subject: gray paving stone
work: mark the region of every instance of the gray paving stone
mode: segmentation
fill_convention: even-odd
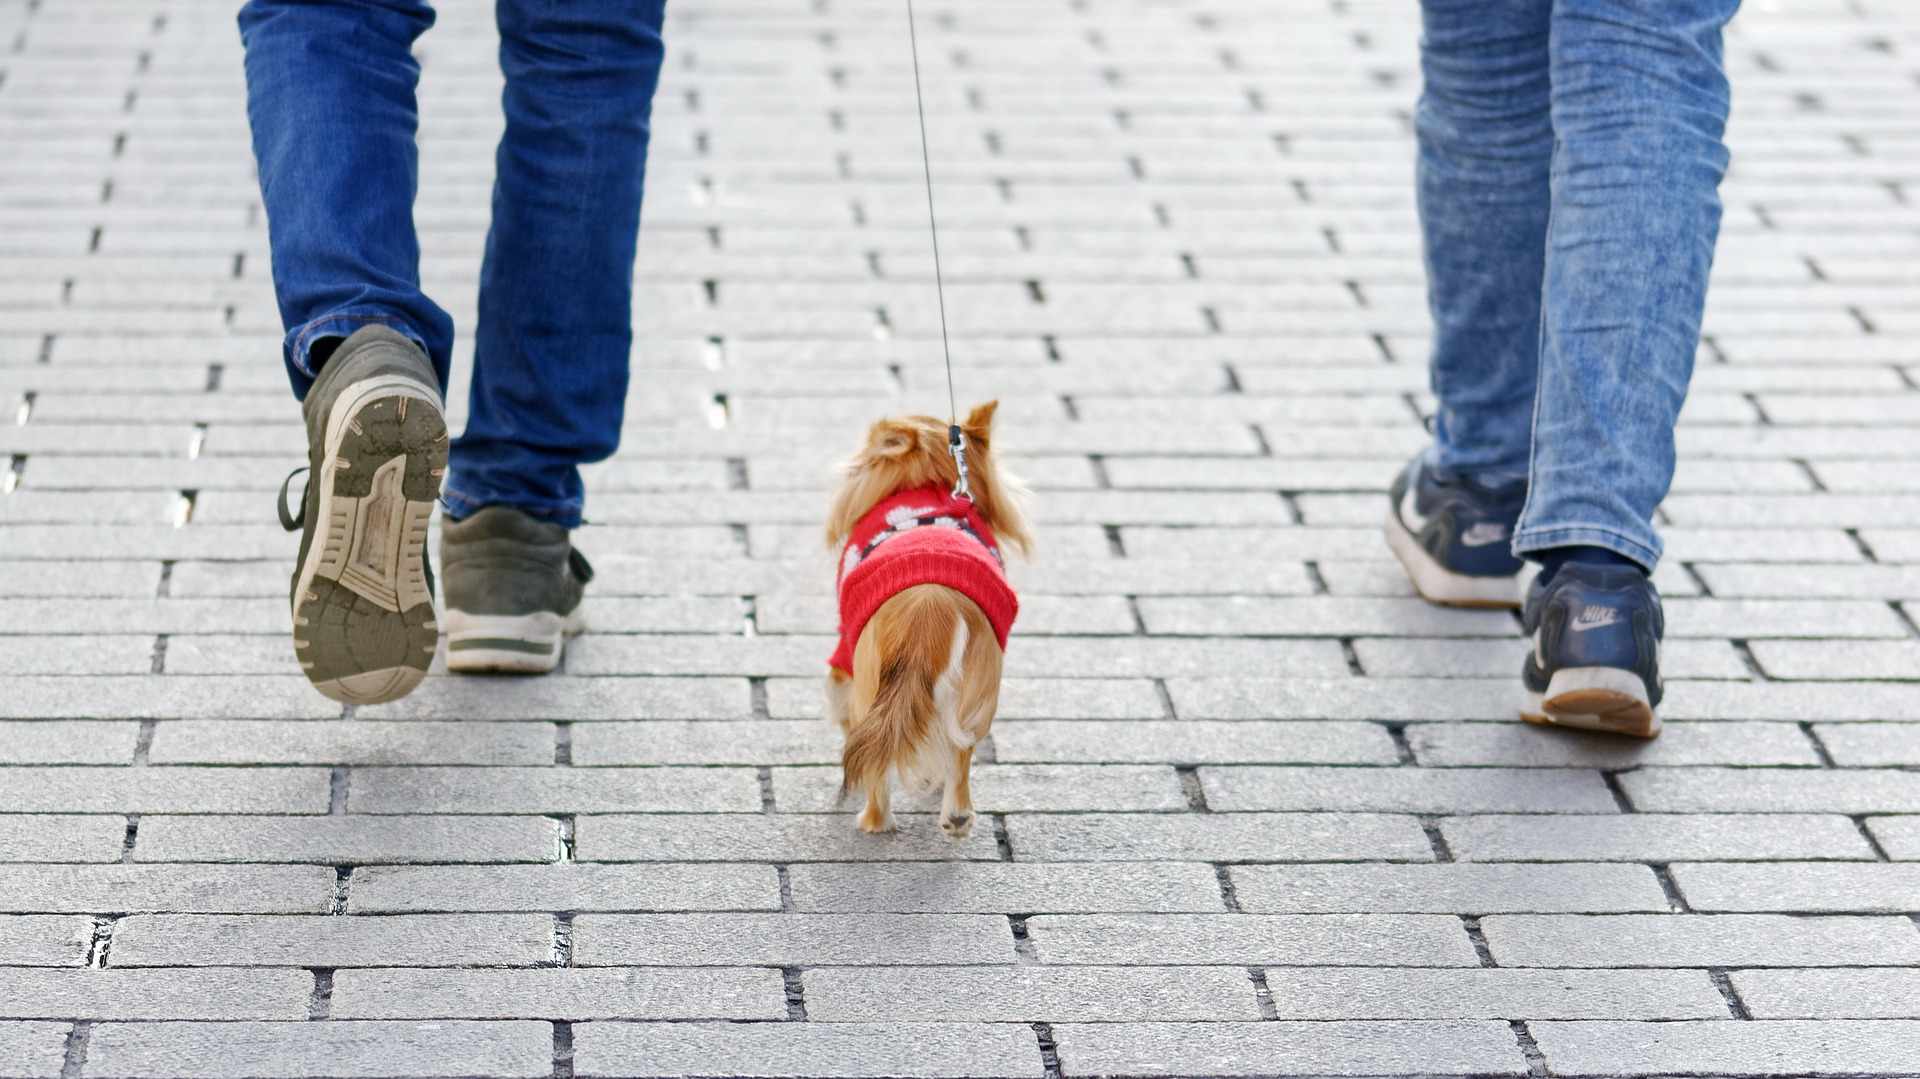
[[[275,966],[328,967],[369,966],[527,966],[550,961],[553,953],[552,918],[534,914],[418,914],[366,917],[292,915],[266,916],[174,914],[138,914],[122,919],[114,928],[111,962],[118,967]]]
[[[1894,1020],[1816,1023],[1782,1020],[1735,1023],[1714,1021],[1653,1024],[1613,1022],[1548,1022],[1530,1026],[1550,1069],[1558,1073],[1648,1076],[1711,1070],[1746,1075],[1826,1075],[1900,1072],[1909,1070],[1920,1049],[1920,1023]]]
[[[6,650],[0,653],[0,674],[117,675],[144,674],[151,670],[154,642],[150,635],[92,635],[82,638],[71,635],[8,637]]]
[[[324,769],[263,768],[243,770],[183,767],[157,768],[20,767],[7,769],[9,808],[16,812],[287,813],[318,813],[326,811],[328,778]]]
[[[1523,967],[1728,966],[1912,965],[1920,954],[1920,936],[1905,917],[1834,916],[1794,917],[1770,914],[1626,914],[1607,916],[1529,914],[1500,914],[1483,919],[1482,927],[1497,964]]]
[[[1844,766],[1920,766],[1920,726],[1913,723],[1892,723],[1880,724],[1862,723],[1858,724],[1816,724],[1814,733],[1826,747],[1836,764]]]
[[[0,1022],[0,1057],[9,1061],[9,1070],[28,1079],[54,1079],[62,1074],[66,1054],[65,1048],[71,1024],[44,1022]]]
[[[1188,863],[1132,864],[948,863],[913,865],[816,864],[789,868],[793,907],[800,911],[946,913],[1150,911],[1154,912],[1220,912],[1225,910],[1218,880],[1210,866]]]
[[[971,768],[971,791],[978,812],[1074,812],[1099,811],[1170,812],[1188,808],[1178,775],[1170,765],[976,764]],[[773,770],[774,804],[781,813],[851,812],[859,808],[849,800],[844,805],[839,796],[841,772],[837,766],[781,768]],[[941,807],[939,789],[897,791],[894,804],[900,812],[937,813]]]
[[[120,860],[124,845],[125,823],[123,818],[111,816],[0,814],[0,863],[45,862],[107,862]]]
[[[348,803],[349,812],[374,814],[465,813],[564,813],[760,811],[759,783],[751,772],[737,769],[651,768],[578,770],[559,767],[527,768],[405,768],[354,768]]]
[[[1637,861],[1825,859],[1872,859],[1873,852],[1851,820],[1838,815],[1738,814],[1699,815],[1638,813],[1612,816],[1553,816],[1495,815],[1449,818],[1441,822],[1441,832],[1456,857],[1464,861]]]
[[[750,716],[749,687],[744,679],[705,677],[585,678],[572,648],[585,646],[586,637],[570,646],[567,663],[569,676],[513,681],[488,678],[454,677],[430,679],[421,689],[397,702],[356,709],[358,719],[425,719],[459,721],[507,720],[741,719]],[[673,650],[692,651],[693,638],[652,638],[648,641],[669,641]]]
[[[1874,722],[1920,714],[1920,685],[1853,681],[1830,683],[1720,683],[1670,682],[1667,695],[1661,706],[1662,719],[1733,721],[1764,720]]]
[[[1031,1029],[1021,1024],[915,1023],[856,1023],[715,1025],[696,1023],[585,1023],[574,1029],[576,1073],[583,1077],[660,1077],[705,1074],[740,1076],[828,1075],[859,1079],[1036,1079],[1045,1075]]]
[[[106,1023],[92,1030],[86,1067],[89,1074],[108,1079],[251,1079],[265,1071],[285,1079],[322,1079],[348,1075],[360,1079],[516,1079],[549,1074],[552,1066],[552,1025],[541,1022],[434,1022],[220,1023]]]
[[[1327,676],[1346,673],[1347,667],[1336,641],[1249,639],[1229,637],[1167,638],[1138,637],[1106,639],[1061,638],[1020,640],[1010,645],[1006,660],[1006,674],[1017,677],[1075,677],[1176,678],[1203,675],[1223,669],[1246,670],[1282,670],[1308,676]]]
[[[572,761],[577,766],[640,765],[712,765],[837,764],[840,758],[841,740],[837,732],[817,718],[810,720],[712,722],[708,721],[617,722],[582,724],[571,732]],[[820,687],[812,686],[817,697]]]
[[[1527,1074],[1526,1063],[1505,1021],[1453,1021],[1431,1022],[1131,1023],[1063,1024],[1054,1028],[1062,1066],[1070,1075],[1157,1076],[1199,1073],[1223,1076],[1307,1075],[1352,1076],[1389,1074],[1518,1076]]]
[[[1417,761],[1424,766],[1473,766],[1500,765],[1530,768],[1593,768],[1615,770],[1644,766],[1687,765],[1820,765],[1820,758],[1813,744],[1796,725],[1783,723],[1664,723],[1659,739],[1648,741],[1629,740],[1575,730],[1543,728],[1512,723],[1424,723],[1408,725],[1405,734]]]
[[[1279,866],[1239,865],[1228,870],[1240,908],[1251,913],[1442,913],[1667,911],[1670,906],[1655,877],[1647,867],[1603,864],[1523,865],[1450,863],[1413,865],[1313,864]]]
[[[1207,766],[1198,773],[1209,807],[1219,811],[1279,810],[1294,811],[1319,809],[1422,813],[1462,812],[1617,813],[1613,798],[1598,772],[1567,769],[1318,768],[1310,767]]]
[[[22,722],[0,721],[0,764],[127,764],[132,763],[140,725],[132,722],[94,721],[72,721]]]
[[[1513,679],[1402,679],[1343,677],[1268,678],[1258,677],[1173,677],[1166,680],[1178,716],[1191,719],[1325,719],[1407,721],[1430,720],[1512,720],[1517,712]],[[1269,670],[1286,668],[1233,664],[1232,669]]]
[[[1743,1003],[1755,1019],[1920,1019],[1920,971],[1910,968],[1857,968],[1748,970],[1730,972],[1730,980]]]
[[[581,966],[623,966],[752,965],[777,966],[937,964],[942,963],[1005,963],[1013,960],[1013,938],[1004,917],[969,914],[582,914],[574,922],[574,960]]]
[[[333,1019],[501,1019],[538,1018],[575,1021],[614,1019],[691,1020],[695,1019],[768,1020],[787,1018],[786,992],[779,970],[704,968],[480,970],[411,970],[394,968],[338,971],[334,977],[330,1014]]]
[[[549,764],[554,757],[554,727],[545,723],[382,722],[357,719],[332,722],[213,720],[169,720],[157,724],[148,759],[155,764],[336,764],[359,765],[442,764],[505,765]]]
[[[1728,1018],[1727,1003],[1704,970],[1621,970],[1338,968],[1290,967],[1264,971],[1275,1009],[1280,1019],[1327,1020],[1374,1019],[1631,1019],[1660,1020]]]
[[[1362,638],[1352,643],[1362,669],[1372,676],[1405,677],[1513,677],[1518,671],[1528,645],[1522,640],[1493,639]],[[1664,675],[1671,679],[1746,679],[1752,675],[1729,642],[1676,639],[1663,644],[1661,660]],[[1396,564],[1390,569],[1404,581],[1404,573]],[[1663,595],[1674,595],[1665,589]]]
[[[71,913],[110,912],[281,913],[325,913],[332,899],[335,875],[330,868],[315,866],[255,866],[209,869],[204,866],[150,865],[16,865],[0,874],[0,910],[28,913],[37,911]]]
[[[799,862],[998,860],[1000,856],[991,831],[977,826],[966,840],[956,843],[945,838],[933,817],[897,814],[895,833],[869,836],[855,831],[852,808],[843,815],[733,814],[709,815],[614,815],[581,817],[576,824],[576,849],[582,861],[625,862],[671,861],[676,862],[744,861]]]
[[[558,823],[546,817],[460,815],[392,817],[349,815],[297,817],[291,816],[143,816],[135,856],[141,862],[296,862],[359,865],[398,862],[545,862],[557,859],[561,847]]]
[[[1920,680],[1920,641],[1905,640],[1868,641],[1808,640],[1755,640],[1749,646],[1762,669],[1772,677],[1786,679],[1856,680]]]
[[[1920,909],[1920,864],[1782,862],[1767,864],[1685,863],[1670,867],[1675,880],[1692,909],[1703,911],[1743,911],[1897,913]]]
[[[1083,964],[1118,961],[1143,964],[1184,964],[1466,966],[1476,965],[1473,948],[1458,918],[1424,915],[1052,914],[1031,917],[1026,924],[1037,956],[1043,963]]]
[[[129,719],[166,718],[338,718],[341,706],[316,694],[305,678],[296,674],[286,677],[226,677],[134,676],[79,679],[62,676],[0,676],[0,717],[25,719],[90,718],[107,716]]]
[[[1007,817],[1007,827],[1016,859],[1047,861],[1157,861],[1171,858],[1202,861],[1306,861],[1355,860],[1430,861],[1433,851],[1416,819],[1409,816],[1350,813],[1238,813],[1230,814],[1078,814],[1072,815],[1018,814]]]
[[[823,968],[802,973],[809,1020],[816,1022],[1102,1022],[1259,1020],[1260,1011],[1247,969],[1237,967],[944,967],[871,969]]]
[[[1892,816],[1877,818],[1869,818],[1866,822],[1866,827],[1891,858],[1898,860],[1920,860],[1920,816]]]
[[[78,966],[85,963],[93,931],[92,919],[47,915],[0,915],[0,964],[31,966]]]
[[[309,1014],[313,977],[304,970],[194,969],[179,968],[62,970],[0,967],[0,1011],[10,1018],[84,1018],[98,1020],[305,1020]]]
[[[1855,813],[1920,811],[1920,773],[1881,769],[1812,770],[1690,769],[1648,769],[1623,775],[1620,782],[1636,809],[1651,812],[1832,812]]]
[[[1315,597],[1284,598],[1256,597],[1213,597],[1202,599],[1145,596],[1136,602],[1150,634],[1242,634],[1316,636],[1477,636],[1511,638],[1516,630],[1510,617],[1503,612],[1453,610],[1435,607],[1416,600]]]
[[[1384,727],[1362,723],[1294,721],[1283,722],[1174,720],[1162,721],[1017,721],[997,722],[992,731],[995,759],[1000,762],[1082,762],[1203,764],[1256,763],[1392,764],[1398,762],[1398,751]]]
[[[479,911],[566,911],[777,910],[781,904],[778,878],[772,866],[714,864],[689,871],[668,866],[564,863],[537,865],[360,867],[353,871],[348,908],[351,913]]]

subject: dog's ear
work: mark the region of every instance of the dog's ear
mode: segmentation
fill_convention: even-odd
[[[988,401],[973,408],[962,425],[964,432],[974,441],[984,443],[990,440],[994,418],[998,407],[998,399]]]
[[[918,439],[917,433],[909,426],[890,420],[881,420],[870,427],[865,452],[868,457],[876,459],[898,458],[905,455],[913,449]]]

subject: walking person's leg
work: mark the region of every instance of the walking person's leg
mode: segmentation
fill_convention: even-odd
[[[1418,196],[1435,338],[1430,361],[1431,383],[1438,402],[1432,446],[1409,464],[1393,486],[1387,533],[1391,546],[1421,593],[1435,602],[1475,606],[1516,606],[1519,560],[1509,546],[1524,496],[1540,343],[1541,293],[1550,203],[1549,170],[1554,144],[1550,121],[1549,46],[1551,0],[1422,0],[1422,92],[1416,115]]]
[[[497,0],[506,129],[497,154],[492,223],[483,266],[468,424],[452,449],[443,558],[451,669],[548,671],[556,667],[589,571],[567,536],[581,521],[584,492],[578,465],[607,458],[617,447],[624,408],[632,332],[632,283],[652,99],[661,71],[663,2]]]
[[[1553,217],[1548,231],[1540,371],[1527,502],[1516,531],[1514,550],[1544,567],[1529,594],[1523,619],[1536,644],[1525,671],[1529,719],[1653,734],[1660,691],[1658,652],[1664,624],[1657,594],[1647,579],[1662,551],[1652,520],[1670,485],[1675,461],[1674,430],[1692,372],[1721,211],[1717,190],[1729,160],[1722,139],[1731,100],[1722,64],[1721,30],[1738,9],[1738,0],[1555,0],[1552,31]]]
[[[315,687],[334,699],[368,704],[403,696],[423,678],[437,639],[424,537],[448,451],[441,401],[452,334],[451,319],[420,292],[412,206],[417,179],[414,39],[434,22],[423,0],[375,2],[251,0],[240,13],[253,143],[268,221],[276,296],[286,332],[283,360],[307,421],[310,472],[298,512],[281,503],[282,523],[304,532],[289,594],[296,654]]]

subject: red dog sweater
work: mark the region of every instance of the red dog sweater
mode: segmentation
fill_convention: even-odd
[[[858,520],[844,549],[838,573],[840,639],[829,665],[851,675],[855,644],[871,616],[891,597],[915,585],[936,584],[955,589],[977,604],[993,628],[1002,650],[1018,611],[1018,599],[1007,580],[994,533],[971,500],[957,498],[941,487],[925,487],[899,492],[880,502]]]

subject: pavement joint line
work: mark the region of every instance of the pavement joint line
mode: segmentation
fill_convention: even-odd
[[[327,1021],[331,1019],[331,1004],[335,972],[333,968],[317,967],[309,969],[312,979],[312,984],[309,992],[307,1014],[307,1021]]]
[[[809,1019],[805,994],[802,968],[797,966],[780,967],[784,989],[787,1019],[794,1022],[805,1022]]]
[[[91,1020],[79,1020],[72,1024],[65,1039],[60,1079],[82,1079],[87,1061],[92,1031],[96,1023]]]
[[[1648,863],[1650,868],[1666,899],[1671,913],[1692,913],[1692,908],[1672,873],[1670,863]]]
[[[1725,1000],[1730,1014],[1736,1020],[1751,1020],[1753,1017],[1731,980],[1728,971],[1722,968],[1709,968],[1709,974],[1716,988]]]
[[[1480,968],[1494,968],[1499,965],[1495,960],[1481,926],[1480,916],[1463,914],[1458,917],[1478,959]]]
[[[1062,1079],[1063,1074],[1052,1025],[1045,1022],[1032,1022],[1031,1027],[1034,1033],[1042,1064],[1045,1079]]]
[[[1244,913],[1243,908],[1238,897],[1237,890],[1228,865],[1216,863],[1213,868],[1224,908],[1229,913]]]
[[[1527,1067],[1530,1079],[1544,1079],[1551,1074],[1549,1064],[1525,1020],[1509,1020],[1509,1026],[1521,1051]]]

